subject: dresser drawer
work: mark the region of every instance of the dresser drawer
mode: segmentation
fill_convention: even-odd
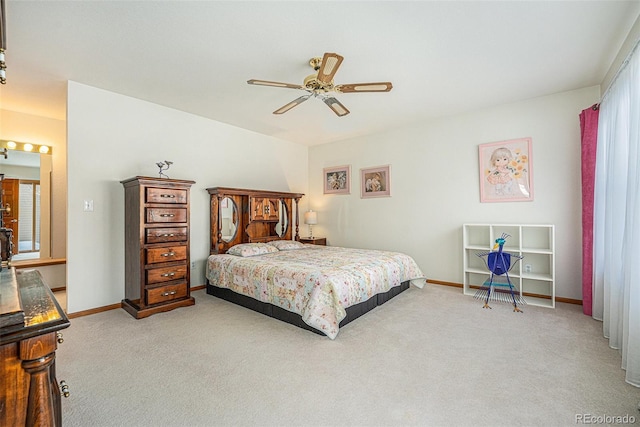
[[[175,228],[147,228],[145,234],[146,237],[145,240],[146,243],[161,243],[165,242],[186,241],[187,239],[187,227],[177,227]]]
[[[152,305],[167,302],[176,299],[183,298],[187,296],[187,283],[182,283],[180,284],[163,286],[161,287],[150,289],[145,290],[146,294],[147,304]]]
[[[182,223],[187,222],[187,208],[146,208],[146,222],[151,224],[154,223]]]
[[[160,188],[146,187],[146,202],[149,203],[181,204],[187,204],[187,191],[182,189],[174,189]]]
[[[187,268],[186,263],[182,265],[175,266],[169,267],[165,267],[150,269],[146,271],[147,279],[147,284],[152,284],[165,282],[174,280],[183,279],[187,276]]]
[[[146,256],[147,264],[151,264],[163,262],[179,261],[187,259],[187,246],[169,246],[158,248],[146,249]]]

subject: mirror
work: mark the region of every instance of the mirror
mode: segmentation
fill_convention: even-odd
[[[288,229],[289,224],[288,223],[288,215],[287,208],[286,204],[279,200],[280,205],[279,214],[279,221],[276,225],[275,230],[277,235],[282,238],[286,233]]]
[[[238,210],[235,201],[229,197],[224,197],[220,202],[219,212],[220,211],[221,224],[222,240],[227,243],[233,241],[237,235],[238,223]]]
[[[4,226],[14,229],[14,254],[11,261],[29,259],[50,258],[51,250],[50,237],[50,177],[52,164],[51,155],[14,150],[8,150],[6,159],[0,156],[0,173],[4,174],[3,189],[14,186],[13,194],[8,194],[6,190],[2,203],[11,205],[11,212],[3,212]]]

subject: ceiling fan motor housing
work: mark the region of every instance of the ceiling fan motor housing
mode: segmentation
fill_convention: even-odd
[[[334,85],[333,81],[326,83],[321,82],[317,78],[317,74],[312,74],[308,76],[304,79],[303,86],[307,89],[316,93],[325,93],[334,90]]]

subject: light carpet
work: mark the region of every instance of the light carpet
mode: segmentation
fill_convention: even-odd
[[[640,389],[625,383],[619,351],[610,349],[602,334],[602,324],[582,314],[580,306],[559,303],[556,309],[524,306],[524,313],[514,313],[508,304],[492,303],[493,310],[482,309],[482,302],[462,294],[460,289],[428,284],[423,290],[414,287],[343,328],[334,341],[207,295],[204,290],[193,292],[197,305],[136,320],[120,309],[73,319],[57,352],[57,377],[70,385],[71,397],[62,401],[64,426],[505,426],[569,426],[591,417],[625,416],[639,424]]]

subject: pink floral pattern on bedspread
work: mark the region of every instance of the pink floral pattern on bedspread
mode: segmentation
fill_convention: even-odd
[[[411,256],[396,252],[307,245],[306,250],[282,251],[251,257],[241,257],[230,255],[212,255],[208,258],[206,276],[210,283],[282,308],[300,315],[305,323],[323,332],[332,339],[337,336],[340,322],[346,315],[345,308],[367,300],[376,294],[385,292],[405,281],[424,278],[423,274]]]

